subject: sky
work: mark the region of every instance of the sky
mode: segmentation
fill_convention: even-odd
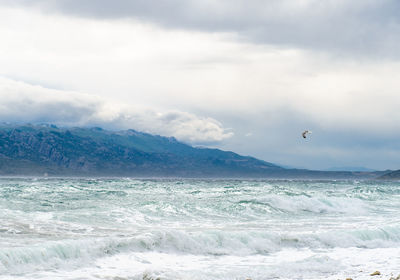
[[[99,126],[111,130],[132,129],[176,138],[194,146],[214,147],[256,157],[283,166],[323,170],[335,167],[348,168],[364,167],[376,170],[400,169],[400,2],[395,0],[157,0],[79,0],[0,0],[0,122],[51,123],[61,126]],[[307,129],[313,131],[309,138],[303,139],[300,134]]]

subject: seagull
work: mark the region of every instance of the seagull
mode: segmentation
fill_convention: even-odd
[[[306,136],[307,134],[311,134],[312,132],[308,130],[306,130],[302,133],[302,137],[304,138],[308,138]]]

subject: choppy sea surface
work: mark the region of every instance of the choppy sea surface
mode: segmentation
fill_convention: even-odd
[[[370,274],[377,270],[382,274],[373,279],[388,279],[400,275],[400,182],[345,181],[178,180],[94,179],[65,179],[1,178],[0,183],[0,279],[105,279],[109,280],[138,279],[144,280],[209,279],[371,279]]]

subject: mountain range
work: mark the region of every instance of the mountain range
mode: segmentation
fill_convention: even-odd
[[[0,175],[7,176],[105,176],[154,177],[228,178],[374,178],[381,175],[385,172],[316,171],[301,169],[289,169],[253,157],[240,155],[233,152],[217,149],[193,147],[179,141],[172,137],[165,137],[132,130],[116,131],[105,130],[99,127],[87,128],[60,128],[54,125],[28,125],[2,124],[0,128]]]

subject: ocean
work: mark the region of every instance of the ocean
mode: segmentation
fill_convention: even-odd
[[[0,178],[0,279],[99,279],[116,280],[131,279],[150,280],[275,279],[395,279],[400,273],[400,182],[362,181],[247,180],[169,180],[41,178]],[[381,275],[369,276],[377,270]]]

